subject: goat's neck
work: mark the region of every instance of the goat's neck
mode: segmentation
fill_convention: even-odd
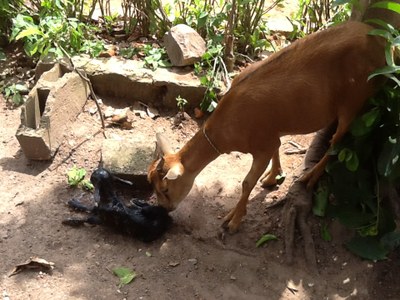
[[[212,161],[217,158],[220,154],[215,150],[211,144],[206,138],[202,130],[199,130],[193,137],[192,139],[188,141],[184,147],[179,151],[181,162],[185,168],[185,172],[189,172],[195,176],[199,173]]]

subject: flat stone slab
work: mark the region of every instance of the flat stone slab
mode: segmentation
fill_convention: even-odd
[[[152,163],[155,146],[154,141],[150,140],[147,136],[141,136],[135,135],[132,139],[126,140],[107,139],[103,141],[101,153],[102,153],[101,165],[117,176],[127,180],[134,181],[134,188],[147,189],[151,187],[147,180],[147,168]]]
[[[177,108],[176,98],[180,96],[188,101],[188,108],[198,107],[203,99],[206,89],[202,86],[198,77],[193,74],[192,68],[158,68],[154,71],[145,67],[143,61],[125,59],[120,57],[102,58],[93,59],[85,56],[78,56],[73,58],[74,65],[78,68],[82,69],[88,74],[96,94],[101,98],[112,98],[113,103],[120,101],[125,104],[139,101],[160,108]]]

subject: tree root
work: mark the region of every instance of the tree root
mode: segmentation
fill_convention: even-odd
[[[307,263],[312,271],[317,271],[317,263],[313,238],[310,227],[307,222],[307,218],[312,208],[312,198],[313,192],[306,189],[306,185],[298,180],[305,172],[313,167],[323,156],[326,152],[329,146],[329,141],[336,129],[336,124],[319,131],[314,138],[306,154],[303,165],[296,170],[292,183],[285,198],[285,205],[283,211],[283,217],[285,232],[285,241],[286,259],[288,263],[293,263],[293,254],[295,239],[295,232],[297,227],[304,241],[304,250]]]

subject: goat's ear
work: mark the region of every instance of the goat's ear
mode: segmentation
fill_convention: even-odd
[[[156,168],[157,172],[161,172],[163,168],[164,162],[165,162],[163,157],[161,157],[160,161],[158,163]]]
[[[163,179],[174,180],[176,179],[183,174],[184,168],[182,164],[178,163],[168,170],[167,174],[165,175]]]
[[[159,156],[157,157],[163,156],[166,154],[171,154],[173,153],[172,149],[168,140],[165,136],[160,133],[157,133],[156,136],[157,142],[156,147],[156,151],[157,151]]]

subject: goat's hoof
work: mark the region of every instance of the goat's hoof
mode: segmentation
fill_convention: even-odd
[[[232,221],[228,220],[227,220],[223,222],[221,226],[224,230],[224,231],[230,233],[228,234],[233,234],[237,232],[239,227],[239,225],[233,224]]]
[[[269,188],[274,187],[277,183],[278,182],[274,179],[275,180],[266,180],[261,182],[261,187],[264,188]]]

